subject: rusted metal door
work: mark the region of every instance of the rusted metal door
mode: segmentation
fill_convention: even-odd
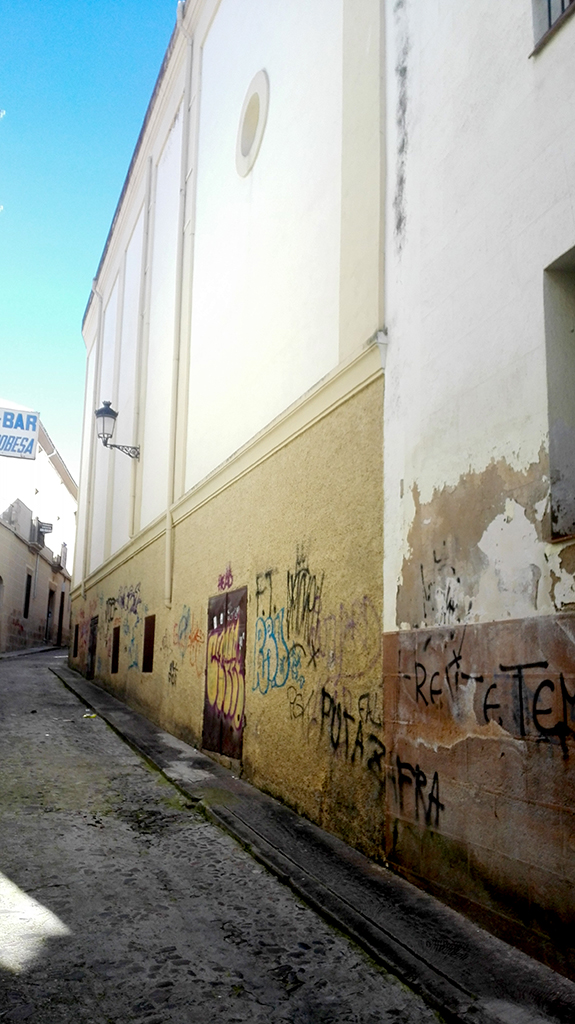
[[[98,625],[98,615],[90,619],[89,642],[88,646],[86,678],[90,680],[94,678],[95,673]]]
[[[203,733],[203,747],[237,759],[241,759],[245,704],[245,653],[247,606],[247,587],[235,591],[219,595],[208,600],[208,617],[206,679]]]

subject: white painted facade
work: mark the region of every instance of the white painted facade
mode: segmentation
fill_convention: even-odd
[[[413,1],[386,5],[387,73],[388,230],[385,255],[388,344],[385,427],[385,629],[439,622],[403,621],[396,606],[404,559],[410,559],[410,531],[418,504],[430,507],[439,492],[457,488],[465,475],[479,474],[501,460],[518,473],[526,472],[547,451],[549,430],[544,309],[544,269],[575,246],[575,141],[573,57],[575,44],[575,19],[569,18],[538,54],[530,57],[536,41],[529,4],[493,4],[486,0],[467,4]],[[479,621],[557,612],[575,600],[575,588],[558,563],[561,546],[549,543],[513,498],[506,515],[498,511],[486,525],[479,545],[485,565],[471,595],[464,580],[456,602],[460,621]],[[549,510],[544,500],[537,509],[539,525]],[[554,599],[553,573],[562,577]],[[539,584],[534,589],[526,579],[534,572]]]
[[[296,0],[278,7],[262,0],[189,2],[171,42],[100,266],[83,325],[88,363],[75,583],[80,583],[177,503],[325,377],[365,352],[382,326],[381,279],[383,212],[381,164],[381,20],[377,0],[364,0],[359,8],[348,0]],[[235,160],[240,114],[249,83],[263,68],[269,80],[269,108],[260,150],[248,175],[239,175]],[[114,442],[141,445],[141,460],[135,465],[96,442],[93,411],[108,399],[120,411]]]

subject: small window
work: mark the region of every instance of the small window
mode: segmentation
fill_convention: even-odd
[[[142,672],[149,673],[153,671],[154,642],[155,630],[155,615],[151,615],[144,618],[144,642]]]
[[[266,72],[263,68],[255,75],[250,84],[246,94],[240,116],[236,145],[236,168],[240,177],[246,177],[252,169],[258,155],[266,126],[269,102],[269,80]]]
[[[545,323],[549,426],[549,444],[552,540],[563,540],[575,536],[575,247],[546,269],[544,284]]]
[[[23,616],[26,620],[29,616],[30,602],[31,591],[32,577],[31,573],[27,573],[26,581],[25,594]]]
[[[575,12],[575,0],[533,0],[533,13],[534,35],[536,44],[534,54],[544,45],[547,36],[553,34],[569,16]]]
[[[79,625],[75,624],[74,630],[73,651],[73,658],[76,658],[78,655],[79,633]]]
[[[112,646],[111,667],[111,674],[115,674],[118,673],[119,665],[120,634],[120,625],[113,628]]]

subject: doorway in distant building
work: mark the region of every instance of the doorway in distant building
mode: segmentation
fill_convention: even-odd
[[[45,643],[49,643],[50,641],[53,613],[55,591],[49,589],[45,634]]]
[[[203,732],[203,746],[207,749],[237,759],[241,759],[245,705],[245,654],[247,607],[247,587],[235,591],[219,595],[209,600],[208,615],[206,679]]]
[[[56,647],[61,647],[62,643],[63,627],[64,610],[65,598],[65,592],[63,589],[61,592],[58,619],[58,623],[56,643]]]
[[[88,649],[87,659],[86,678],[90,680],[94,678],[95,674],[98,626],[98,615],[90,619],[90,625]]]

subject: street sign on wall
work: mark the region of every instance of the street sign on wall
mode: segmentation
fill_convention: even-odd
[[[39,413],[24,410],[0,408],[0,456],[4,456],[28,459],[35,459],[37,447],[40,418]]]

